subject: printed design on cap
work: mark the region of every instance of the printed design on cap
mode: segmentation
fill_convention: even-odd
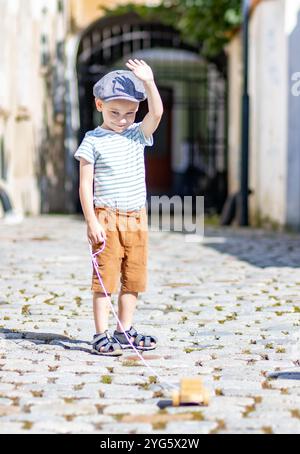
[[[144,96],[143,92],[137,91],[135,87],[134,83],[129,77],[123,76],[117,76],[113,81],[113,92],[115,93],[118,91],[126,94],[136,99],[139,99],[143,100]],[[120,87],[115,85],[118,83],[122,86]]]

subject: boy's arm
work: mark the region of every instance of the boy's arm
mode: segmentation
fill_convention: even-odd
[[[80,200],[82,208],[87,225],[87,231],[88,237],[94,245],[103,241],[103,238],[106,239],[106,234],[104,229],[99,222],[95,214],[93,200],[93,189],[94,169],[92,164],[85,160],[86,159],[80,158],[80,179],[79,192]]]
[[[126,64],[140,80],[142,80],[147,94],[148,102],[148,107],[149,111],[144,118],[142,122],[141,127],[143,133],[146,138],[149,138],[157,128],[160,122],[163,112],[163,106],[161,98],[155,83],[153,73],[151,67],[142,60],[136,60],[129,60]]]
[[[96,216],[94,212],[93,199],[93,177],[94,179],[93,165],[87,161],[81,158],[80,161],[80,177],[79,192],[80,200],[85,219],[88,224],[97,220]]]
[[[163,112],[163,106],[160,95],[156,86],[154,81],[144,82],[145,89],[147,94],[148,104],[148,112],[145,116],[141,124],[141,128],[145,137],[149,138],[157,128],[161,120]]]

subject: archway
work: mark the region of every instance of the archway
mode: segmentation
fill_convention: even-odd
[[[225,100],[225,80],[214,64],[208,62],[200,56],[200,50],[182,41],[177,31],[170,27],[157,22],[147,22],[132,12],[123,16],[103,18],[90,25],[83,34],[79,46],[77,60],[78,88],[80,120],[79,141],[83,138],[85,132],[99,125],[99,114],[95,109],[92,91],[93,84],[107,72],[119,68],[126,69],[125,62],[130,58],[141,58],[150,64],[154,71],[156,81],[164,103],[164,115],[161,123],[155,134],[155,146],[145,150],[146,172],[148,195],[206,195],[206,206],[217,206],[220,196],[223,202],[226,197],[226,189],[222,188],[216,191],[216,176],[222,175],[223,187],[226,176]],[[147,110],[146,100],[140,107],[135,121],[141,121]]]

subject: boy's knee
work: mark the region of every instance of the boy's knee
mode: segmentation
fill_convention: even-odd
[[[109,296],[110,298],[111,294],[111,293],[104,294],[106,293],[94,291],[93,294],[95,298],[103,298],[107,296]]]
[[[122,295],[123,294],[127,294],[136,295],[137,297],[138,293],[138,292],[131,291],[125,290],[121,290]]]

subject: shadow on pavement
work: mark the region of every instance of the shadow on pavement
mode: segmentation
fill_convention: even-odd
[[[231,255],[254,266],[262,268],[271,267],[283,267],[300,268],[300,236],[296,234],[277,233],[251,229],[221,229],[206,229],[205,234],[205,238],[207,242],[207,246],[212,248],[221,253]],[[223,241],[214,242],[213,237],[221,237]]]
[[[78,350],[86,352],[91,354],[91,348],[86,348],[81,344],[89,345],[89,341],[71,339],[66,336],[53,333],[44,333],[24,331],[14,330],[10,329],[6,329],[0,328],[0,338],[11,340],[25,340],[37,345],[49,344],[50,345],[57,345],[62,347],[68,350]]]
[[[272,267],[283,267],[300,268],[300,234],[294,233],[295,234],[282,233],[256,229],[232,227],[205,227],[204,241],[191,241],[187,240],[187,245],[195,246],[199,245],[212,248],[221,253],[230,255],[257,267],[263,268]],[[181,232],[171,229],[170,233],[181,234],[193,237],[193,234],[187,235],[189,233],[183,229]]]
[[[300,380],[300,371],[279,371],[281,372],[276,372],[270,373],[266,376],[269,378],[272,379],[285,379],[296,380]]]

